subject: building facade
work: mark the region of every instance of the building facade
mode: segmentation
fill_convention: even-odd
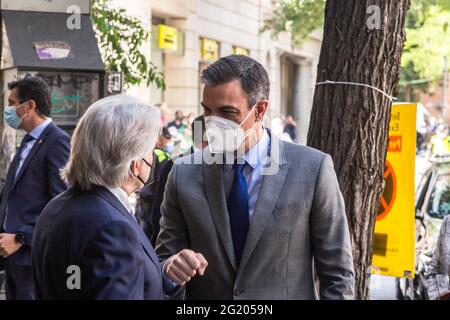
[[[272,13],[275,1],[267,0],[137,0],[131,1],[115,0],[114,4],[126,9],[129,14],[140,19],[148,30],[152,30],[152,38],[143,49],[148,52],[149,58],[164,74],[167,88],[163,93],[155,87],[149,89],[144,86],[131,88],[129,92],[152,104],[165,103],[171,111],[180,110],[185,114],[192,113],[199,114],[203,111],[200,105],[202,88],[200,77],[201,71],[218,58],[232,54],[246,54],[256,59],[268,69],[271,82],[271,103],[266,120],[268,124],[273,117],[292,115],[298,124],[298,137],[297,142],[305,144],[308,130],[322,36],[320,31],[312,33],[299,48],[292,48],[289,34],[281,34],[277,39],[273,39],[268,31],[261,35],[260,30],[264,22]]]

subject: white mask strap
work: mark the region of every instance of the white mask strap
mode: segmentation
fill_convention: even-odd
[[[258,103],[254,105],[247,116],[246,117],[240,124],[239,126],[241,127],[248,119],[255,109],[258,104]]]

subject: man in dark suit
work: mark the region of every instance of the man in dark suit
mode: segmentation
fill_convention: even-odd
[[[53,123],[50,117],[51,109],[51,92],[49,86],[40,78],[28,76],[23,79],[9,84],[10,95],[8,99],[9,106],[5,108],[4,117],[8,125],[15,129],[22,129],[27,132],[9,168],[1,196],[0,209],[0,255],[4,258],[6,281],[6,292],[8,300],[25,299],[31,299],[35,297],[31,264],[31,241],[34,228],[43,209],[51,199],[66,190],[66,186],[59,175],[59,171],[64,167],[68,160],[70,147],[70,137]]]
[[[193,146],[183,154],[178,156],[173,159],[167,158],[159,158],[157,154],[153,155],[155,159],[153,177],[151,185],[145,187],[139,192],[138,210],[137,214],[138,214],[141,226],[149,239],[152,245],[155,246],[157,237],[160,230],[161,206],[163,200],[165,187],[168,177],[173,166],[174,160],[181,157],[200,151],[207,147],[208,143],[205,136],[204,138],[205,128],[204,117],[201,115],[195,119],[191,125],[193,140]]]

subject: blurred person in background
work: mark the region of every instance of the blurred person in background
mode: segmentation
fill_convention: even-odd
[[[174,127],[178,130],[182,129],[186,126],[185,125],[183,122],[184,117],[183,112],[178,110],[178,111],[175,112],[175,119],[172,121],[168,123],[167,127],[169,128]]]
[[[160,135],[156,144],[155,150],[154,151],[157,157],[159,162],[166,160],[171,158],[171,155],[174,150],[174,145],[173,138],[167,127],[163,127]]]
[[[279,137],[281,140],[292,143],[292,140],[289,134],[285,132],[284,131],[284,127],[283,120],[279,117],[274,117],[271,121],[271,129],[275,135]]]
[[[448,128],[444,125],[446,124],[439,124],[436,128],[436,134],[432,137],[431,142],[429,146],[429,157],[434,156],[434,157],[438,157],[449,156],[450,154],[450,136],[448,133]]]
[[[154,105],[160,110],[162,126],[167,126],[173,117],[173,112],[168,106],[166,103],[159,103]]]
[[[284,132],[288,134],[293,142],[294,141],[295,141],[297,137],[297,124],[291,115],[289,115],[286,120],[285,126],[284,128]]]

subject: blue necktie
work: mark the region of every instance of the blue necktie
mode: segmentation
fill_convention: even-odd
[[[227,202],[227,206],[230,219],[230,224],[233,242],[237,265],[239,265],[247,237],[249,226],[249,211],[248,188],[243,172],[246,164],[235,164],[234,169],[235,167],[234,179],[230,195]]]

